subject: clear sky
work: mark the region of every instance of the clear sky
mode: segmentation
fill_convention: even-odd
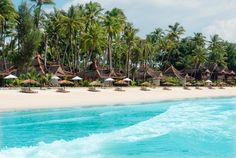
[[[180,22],[184,26],[186,30],[186,35],[191,35],[195,32],[202,32],[208,36],[217,33],[222,37],[230,41],[236,42],[236,0],[144,0],[93,0],[102,4],[105,9],[110,9],[116,7],[123,9],[123,10],[127,16],[129,21],[133,22],[136,27],[140,30],[139,34],[143,36],[152,31],[157,27],[160,27],[167,30],[168,25],[173,24],[176,22]],[[55,0],[56,6],[57,8],[66,9],[72,4],[85,3],[91,0]],[[23,0],[12,0],[17,5]],[[51,9],[47,7],[46,9]]]

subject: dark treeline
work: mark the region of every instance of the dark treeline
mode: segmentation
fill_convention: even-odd
[[[124,70],[128,77],[132,74],[142,65],[147,65],[156,70],[163,70],[171,65],[175,66],[178,70],[187,69],[198,70],[201,65],[208,65],[217,64],[218,66],[227,67],[232,70],[236,70],[236,44],[225,41],[217,35],[212,35],[209,41],[202,33],[196,33],[191,37],[184,37],[185,29],[178,23],[168,26],[167,30],[157,28],[144,38],[137,36],[138,30],[132,23],[128,21],[123,11],[117,8],[108,11],[104,10],[100,4],[95,2],[91,2],[83,5],[79,4],[75,6],[71,6],[68,10],[59,10],[55,8],[51,13],[46,13],[43,9],[44,4],[53,6],[53,0],[31,0],[23,2],[16,10],[11,0],[0,0],[0,57],[4,64],[3,66],[6,70],[9,65],[15,65],[19,73],[26,72],[31,69],[32,61],[36,54],[40,54],[45,60],[45,64],[49,61],[69,67],[71,72],[78,72],[86,68],[90,62],[95,59],[103,66],[107,66],[111,71],[115,68]]]

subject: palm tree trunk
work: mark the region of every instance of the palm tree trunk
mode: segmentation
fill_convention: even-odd
[[[48,40],[47,36],[46,34],[45,41],[45,50],[44,61],[44,65],[46,69],[47,67],[47,56],[48,44],[47,46]]]
[[[108,38],[108,53],[109,67],[110,71],[112,71],[112,38],[110,35]]]
[[[129,73],[130,67],[129,62],[130,58],[130,54],[131,48],[129,47],[127,55],[126,66],[127,70],[126,74],[127,72],[127,76],[129,79]]]

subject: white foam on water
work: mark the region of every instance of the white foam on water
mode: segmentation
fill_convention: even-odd
[[[70,141],[59,140],[54,142],[50,144],[40,143],[37,146],[5,149],[0,151],[0,158],[102,158],[107,156],[102,154],[102,150],[107,144],[111,144],[115,142],[129,142],[140,141],[146,139],[163,136],[171,132],[178,132],[182,133],[187,134],[188,132],[196,134],[212,135],[216,137],[224,136],[227,137],[233,137],[229,130],[225,131],[226,122],[228,122],[228,117],[225,117],[225,114],[218,111],[219,107],[217,106],[204,106],[194,105],[189,103],[187,104],[181,104],[172,106],[165,112],[150,119],[136,124],[123,129],[121,129],[108,133],[94,134],[84,138],[80,138]],[[232,115],[236,111],[229,112],[231,111],[227,111],[228,115]]]
[[[1,126],[0,124],[0,128],[7,127],[18,127],[25,126],[40,125],[51,124],[55,124],[70,122],[75,122],[86,121],[91,119],[94,117],[89,116],[87,117],[75,117],[71,118],[59,119],[55,119],[44,121],[35,122],[31,123],[24,123],[8,125],[3,125]]]

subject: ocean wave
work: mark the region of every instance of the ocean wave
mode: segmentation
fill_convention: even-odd
[[[44,121],[35,122],[27,123],[14,124],[10,125],[12,124],[8,125],[3,125],[1,126],[0,124],[0,128],[7,127],[16,127],[29,126],[42,125],[49,124],[53,124],[57,123],[57,124],[59,123],[72,122],[86,121],[91,119],[94,117],[90,116],[86,116],[88,117],[76,117],[70,118],[60,119],[56,119]]]
[[[172,106],[165,112],[150,119],[122,129],[116,130],[112,132],[108,133],[93,134],[87,137],[77,139],[70,141],[59,140],[54,142],[50,144],[46,144],[42,142],[35,146],[18,148],[7,148],[0,151],[0,158],[66,158],[101,158],[106,157],[102,151],[107,145],[111,145],[115,142],[130,142],[130,143],[163,136],[175,132],[184,134],[213,136],[217,138],[224,137],[233,137],[233,133],[231,133],[231,130],[225,130],[231,126],[225,124],[228,120],[228,117],[224,117],[225,113],[217,111],[220,108],[217,106],[210,106],[196,105],[185,103],[173,106]],[[227,111],[228,115],[232,115],[236,111]]]

